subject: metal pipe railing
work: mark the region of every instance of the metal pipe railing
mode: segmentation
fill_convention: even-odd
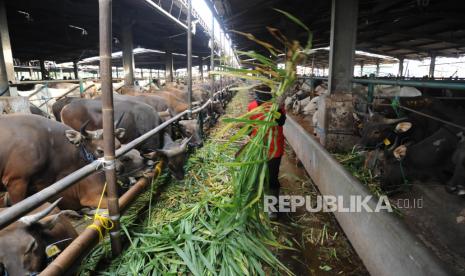
[[[14,222],[20,217],[25,215],[28,213],[71,186],[76,182],[88,176],[101,168],[102,161],[100,159],[89,164],[61,179],[53,184],[17,203],[3,211],[0,217],[0,230]],[[186,110],[166,121],[150,131],[132,141],[118,149],[115,153],[116,158],[120,157],[142,143],[146,140],[182,117],[189,112]],[[204,104],[203,106],[193,111],[194,114],[205,108],[208,104]],[[224,89],[215,93],[214,95],[225,91],[229,86]]]
[[[405,86],[409,86],[427,88],[432,88],[460,90],[465,90],[465,82],[452,81],[448,80],[433,80],[399,79],[370,78],[353,78],[352,81],[354,83],[365,84],[382,85]],[[302,79],[325,80],[328,80],[328,77],[299,77]]]

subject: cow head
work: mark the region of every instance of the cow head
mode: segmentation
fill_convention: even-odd
[[[225,110],[224,111],[223,104],[218,100],[214,100],[213,102],[212,100],[211,108],[212,106],[212,111],[217,114],[224,114]]]
[[[172,141],[168,142],[162,149],[143,155],[147,158],[153,160],[158,157],[165,161],[171,174],[178,180],[184,179],[184,173],[185,175],[184,167],[187,157],[187,146],[192,137],[190,138],[185,138],[182,140]]]
[[[190,137],[189,140],[189,146],[194,147],[200,147],[203,145],[203,141],[200,134],[200,128],[197,119],[192,119],[190,120],[180,120],[179,123],[181,132],[184,137]]]
[[[378,114],[375,114],[370,111],[368,115],[361,118],[358,116],[354,116],[358,122],[358,127],[361,128],[361,139],[358,146],[362,148],[373,148],[383,144],[389,145],[393,142],[392,140],[399,134],[407,131],[411,128],[412,124],[408,125],[406,121],[408,118],[390,119],[386,118]]]
[[[21,218],[15,223],[0,231],[0,275],[28,275],[40,272],[45,267],[47,257],[46,250],[47,246],[54,242],[53,237],[54,229],[60,218],[60,214],[49,215],[59,202],[59,199],[46,208],[38,212]],[[70,240],[76,236],[66,240],[66,245],[69,244]]]
[[[133,149],[128,152],[122,156],[117,159],[115,165],[115,169],[118,176],[118,179],[126,183],[131,182],[132,179],[143,176],[143,172],[146,167],[144,160],[139,151],[135,149]]]
[[[100,158],[104,156],[104,148],[103,133],[103,129],[93,130],[95,131],[86,130],[87,125],[89,124],[89,119],[81,126],[80,131],[70,129],[65,131],[65,134],[70,143],[74,144],[77,147],[82,147],[86,151],[91,154],[96,158]],[[118,149],[121,145],[119,141],[124,137],[125,133],[125,129],[121,128],[116,128],[119,123],[120,123],[123,116],[115,123],[115,149]]]

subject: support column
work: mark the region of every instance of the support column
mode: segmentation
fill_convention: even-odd
[[[49,73],[50,72],[46,70],[45,65],[45,61],[41,59],[40,61],[39,59],[40,67],[40,71],[42,76],[42,80],[46,80],[50,79]]]
[[[358,13],[358,0],[332,0],[330,50],[328,80],[328,85],[329,95],[323,97],[318,110],[324,110],[324,112],[318,113],[318,125],[316,132],[320,139],[320,142],[329,149],[334,150],[346,150],[352,148],[355,143],[356,139],[353,133],[353,118],[351,115],[353,111],[352,96],[352,82],[354,67],[354,61]]]
[[[122,24],[122,48],[123,58],[122,56],[123,64],[123,76],[125,85],[134,85],[134,66],[133,45],[132,22],[131,18],[127,16],[123,16],[121,20]]]
[[[4,53],[0,48],[0,96],[10,96],[9,87],[8,76],[5,64],[4,56],[3,53]]]
[[[73,67],[74,77],[75,79],[79,79],[79,74],[78,61],[76,60],[74,61],[73,62]]]
[[[173,56],[171,52],[167,50],[165,56],[165,82],[173,82],[174,78],[173,73]]]
[[[211,42],[210,61],[209,69],[210,85],[210,98],[212,99],[214,93],[215,93],[214,77],[215,76],[210,73],[215,70],[214,68],[214,64],[215,50],[214,52],[215,46],[215,20],[213,15],[212,17],[212,22],[211,20],[212,26],[210,38]]]
[[[360,76],[363,77],[364,62],[363,59],[360,63]]]
[[[7,18],[5,3],[5,0],[0,0],[0,34],[3,54],[3,58],[7,74],[8,80],[12,82],[16,82],[14,67],[14,63],[10,39]]]
[[[201,56],[199,56],[199,68],[200,78],[202,82],[204,80],[203,67],[203,57]]]
[[[380,61],[378,58],[376,61],[376,77],[379,77],[380,69]]]
[[[437,54],[433,53],[431,54],[431,58],[429,70],[429,78],[434,78],[435,67],[436,59],[436,55]]]
[[[192,0],[187,0],[188,4],[187,19],[188,26],[187,37],[187,70],[188,90],[188,103],[189,117],[191,116],[192,104],[192,30]]]
[[[401,57],[399,59],[398,73],[398,77],[402,77],[403,75],[404,63],[404,59],[405,58]]]
[[[113,97],[111,68],[112,38],[112,0],[99,0],[99,29],[100,67],[102,99],[103,134],[104,140],[104,160],[106,164],[111,164],[104,167],[107,186],[107,197],[109,216],[113,223],[113,227],[110,231],[110,236],[112,252],[113,256],[117,256],[121,253],[122,249],[120,234],[120,227],[119,223],[120,219],[116,173],[114,164],[115,160],[115,139],[114,120]]]

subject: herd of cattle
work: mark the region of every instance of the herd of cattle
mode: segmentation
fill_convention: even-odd
[[[354,149],[361,150],[365,157],[365,167],[371,171],[380,181],[380,185],[383,190],[389,193],[404,191],[416,181],[420,183],[427,181],[433,181],[445,184],[446,191],[461,196],[465,196],[465,108],[461,105],[460,101],[454,100],[454,93],[450,91],[430,89],[419,90],[411,87],[377,86],[375,90],[375,100],[372,105],[367,105],[367,88],[362,86],[356,86],[353,91],[355,111],[353,115],[354,119],[354,134],[360,137],[359,141]],[[286,98],[285,103],[287,109],[304,116],[313,126],[314,135],[318,136],[318,113],[319,99],[328,92],[324,83],[318,83],[314,89],[304,81],[298,84],[292,95]],[[448,99],[435,96],[453,96]]]
[[[0,115],[0,144],[0,177],[1,181],[0,190],[3,194],[0,204],[0,213],[10,206],[41,190],[91,162],[103,156],[102,105],[100,96],[96,88],[91,96],[86,98],[71,95],[55,100],[56,96],[46,100],[53,113],[52,119],[34,114],[17,114]],[[0,275],[34,275],[42,270],[50,259],[67,246],[77,235],[73,227],[63,214],[70,213],[77,215],[76,211],[97,207],[105,182],[104,173],[100,171],[82,179],[56,197],[54,204],[45,204],[24,217],[0,231]],[[147,140],[139,146],[117,160],[116,169],[119,181],[126,188],[153,166],[156,160],[163,160],[171,174],[177,179],[184,179],[184,165],[189,147],[202,147],[202,137],[198,119],[209,118],[212,123],[223,110],[224,105],[231,99],[230,91],[223,91],[215,95],[214,99],[198,118],[183,118]],[[162,90],[154,84],[145,89],[137,86],[120,87],[114,92],[115,128],[115,144],[117,148],[152,130],[166,120],[187,109],[187,89],[181,85],[167,84]],[[205,84],[200,84],[193,87],[193,99],[198,105],[208,101],[211,87]],[[56,89],[62,89],[61,93],[70,88],[65,85]],[[106,208],[106,200],[102,200],[100,207]],[[219,85],[215,83],[213,91],[218,89]],[[228,81],[223,81],[222,85],[228,85]],[[21,91],[26,95],[32,91]]]

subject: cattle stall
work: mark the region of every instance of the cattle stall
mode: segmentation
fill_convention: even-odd
[[[246,105],[256,100],[253,92],[257,83],[243,80],[261,74],[270,79],[288,69],[287,64],[311,68],[311,75],[295,77],[296,69],[286,76],[299,84],[282,92],[292,100],[291,106],[301,111],[303,85],[310,88],[303,93],[314,106],[314,118],[294,116],[290,108],[283,128],[286,145],[280,177],[285,184],[284,195],[336,196],[348,201],[353,197],[369,198],[366,205],[376,210],[377,200],[387,194],[373,192],[344,165],[355,157],[337,158],[341,152],[353,154],[360,143],[358,128],[367,127],[366,121],[356,119],[358,113],[375,117],[383,107],[394,114],[381,119],[394,120],[404,119],[400,114],[412,113],[441,125],[465,130],[462,123],[410,107],[402,102],[400,94],[411,88],[431,89],[431,99],[446,102],[451,106],[460,106],[465,85],[462,78],[436,79],[438,57],[458,57],[464,55],[463,5],[458,1],[311,0],[284,1],[205,0],[201,10],[193,0],[109,0],[57,1],[0,0],[0,100],[2,113],[14,112],[12,98],[29,100],[25,113],[34,110],[50,120],[59,118],[52,110],[52,103],[72,97],[77,103],[62,106],[59,115],[82,102],[89,109],[92,103],[83,99],[90,94],[100,102],[97,113],[102,124],[88,133],[103,139],[97,149],[101,154],[98,158],[77,142],[77,147],[88,164],[48,186],[32,193],[0,213],[0,232],[18,222],[29,223],[30,212],[91,175],[105,175],[107,217],[100,216],[50,262],[40,275],[65,275],[98,245],[98,251],[109,244],[113,259],[128,257],[123,253],[128,246],[135,247],[140,240],[125,240],[125,236],[147,228],[125,229],[120,223],[122,215],[137,198],[152,185],[164,167],[172,173],[174,169],[162,151],[152,156],[158,163],[119,197],[117,176],[119,160],[154,137],[173,131],[173,137],[182,137],[183,152],[195,135],[183,129],[183,123],[194,122],[202,139],[205,126],[215,119],[215,108],[223,109],[235,94],[234,103],[242,114],[249,112]],[[266,264],[244,261],[256,272],[285,274],[310,275],[452,275],[465,273],[464,230],[465,217],[461,184],[450,187],[453,191],[446,193],[441,182],[408,182],[404,173],[406,149],[419,141],[401,140],[404,151],[387,150],[389,145],[400,146],[390,137],[384,137],[373,153],[394,154],[403,182],[415,188],[405,194],[388,195],[390,200],[415,202],[420,197],[426,207],[406,209],[402,216],[394,212],[358,212],[332,211],[317,237],[313,237],[315,221],[300,225],[296,223],[309,218],[298,212],[278,219],[288,224],[272,230],[285,237],[247,244],[251,255],[268,252],[265,244],[276,247],[276,253],[262,258]],[[194,235],[187,221],[179,225],[186,230],[165,247],[155,248],[145,255],[171,250],[178,254],[181,261],[170,256],[166,260],[173,263],[171,273],[198,275],[224,273],[213,261],[224,257],[224,251],[209,256],[194,244],[215,233],[215,227],[248,238],[249,224],[237,231],[234,227],[243,214],[238,214],[229,222],[233,231],[221,223],[211,225],[202,219],[204,230]],[[118,124],[141,107],[170,116],[127,143],[119,143]],[[185,189],[196,190],[200,174],[215,192],[228,194],[227,186],[212,185],[211,167],[221,167],[226,161],[219,159],[208,165],[210,154],[198,149],[187,163],[200,172],[189,175],[187,188],[177,186],[180,195]],[[184,108],[174,113],[171,106],[163,111],[131,101],[153,88],[161,90],[162,80],[170,103]],[[314,50],[300,52],[307,56],[295,65],[286,54],[294,50],[287,44],[285,50],[268,53],[267,49],[278,49],[288,36],[303,45],[309,40]],[[405,78],[404,59],[430,59],[429,72],[423,79]],[[212,136],[211,140],[234,147],[240,145],[235,157],[249,144],[235,139],[244,132],[233,128],[230,138]],[[57,71],[48,62],[68,63],[68,70],[75,79],[57,80]],[[399,63],[397,77],[380,77],[380,65]],[[247,269],[225,262],[220,266],[229,268],[228,274],[246,275]],[[399,88],[394,97],[378,96],[383,85]],[[209,87],[204,99],[197,102],[194,87]],[[38,81],[24,80],[16,73],[29,71],[30,77],[37,70]],[[120,114],[117,105],[123,101],[135,107]],[[413,123],[396,127],[393,136],[404,138],[401,127],[411,128]],[[376,75],[364,76],[364,66],[376,66]],[[324,248],[324,242],[333,245],[336,241],[344,243],[341,253],[337,248]],[[185,82],[185,101],[177,102],[176,96]],[[89,119],[80,123],[82,136],[93,122]],[[311,29],[310,41],[304,28],[295,27],[298,20]],[[226,171],[219,170],[221,181],[232,181]],[[76,113],[68,113],[63,124],[72,123]],[[209,9],[211,24],[201,15],[203,9]],[[259,225],[264,214],[261,209],[254,218]],[[354,64],[360,65],[360,78],[354,76]],[[237,112],[238,121],[247,124],[249,120]],[[250,242],[238,239],[230,248]],[[301,168],[299,177],[291,176],[294,168]],[[453,162],[464,157],[454,150]],[[269,237],[270,232],[258,231],[257,236]],[[207,78],[203,75],[206,64],[211,75]],[[441,136],[432,145],[448,141]],[[242,74],[234,85],[231,76]],[[317,77],[315,72],[322,70],[326,77]],[[211,202],[207,205],[208,214],[215,204]],[[156,235],[148,231],[137,237]],[[273,37],[279,42],[262,43]],[[356,49],[373,54],[362,56]],[[322,247],[330,257],[323,259]],[[246,258],[239,252],[234,260]],[[149,274],[141,267],[137,274]],[[258,181],[267,181],[262,172]],[[256,66],[265,59],[266,67]],[[259,197],[251,200],[258,207]],[[0,261],[0,272],[7,271]],[[206,270],[196,269],[200,262]],[[303,245],[295,240],[308,239]],[[290,13],[287,19],[280,10]],[[226,116],[225,123],[235,121]],[[220,150],[208,144],[207,149]],[[9,195],[1,199],[7,204]],[[352,271],[344,271],[344,263]],[[198,80],[194,79],[196,65]],[[261,163],[256,160],[245,164]]]

